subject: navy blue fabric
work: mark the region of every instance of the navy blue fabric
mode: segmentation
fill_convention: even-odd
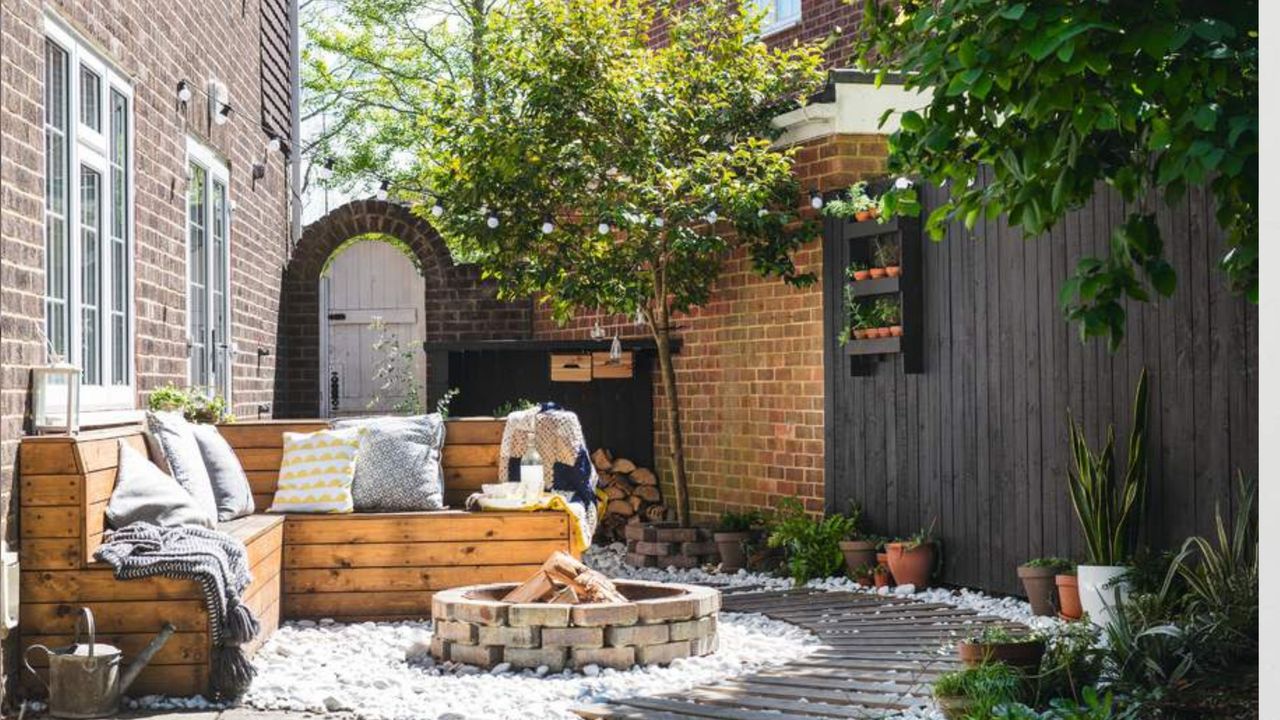
[[[590,458],[584,449],[579,449],[574,465],[570,466],[563,463],[557,462],[553,465],[553,489],[572,493],[573,500],[589,507],[595,502],[594,488],[591,483],[592,469]]]

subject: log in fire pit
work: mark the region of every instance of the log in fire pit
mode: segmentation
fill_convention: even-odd
[[[720,591],[699,586],[623,580],[612,581],[563,553],[555,553],[532,579],[520,585],[506,583],[461,587],[437,593],[431,603],[435,629],[431,652],[436,659],[489,668],[505,663],[516,669],[545,667],[551,672],[595,666],[624,669],[637,665],[665,665],[678,658],[711,654],[717,647],[717,616],[720,605]]]

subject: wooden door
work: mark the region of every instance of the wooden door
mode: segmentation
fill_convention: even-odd
[[[424,280],[412,260],[401,250],[386,242],[371,240],[359,242],[340,252],[322,277],[322,321],[326,324],[323,347],[327,363],[325,378],[326,411],[332,416],[395,411],[409,396],[411,382],[417,389],[421,402],[425,402],[426,359],[421,347],[425,337],[424,299],[425,289]],[[387,386],[386,380],[378,378],[378,369],[387,364],[391,348],[375,348],[380,337],[394,338],[405,357],[400,361],[407,370],[396,375],[404,379]],[[409,381],[408,366],[412,366],[412,382]]]

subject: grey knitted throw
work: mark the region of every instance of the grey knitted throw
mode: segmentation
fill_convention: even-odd
[[[258,620],[241,600],[242,594],[252,582],[245,545],[226,533],[197,526],[163,527],[137,522],[109,534],[94,556],[112,567],[116,578],[122,580],[157,576],[194,580],[200,584],[208,612],[213,652],[210,663],[210,684],[214,699],[235,699],[246,691],[256,672],[241,646],[255,637],[260,629]]]

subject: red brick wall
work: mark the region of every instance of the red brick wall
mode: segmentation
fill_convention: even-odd
[[[691,503],[695,521],[711,521],[727,508],[773,508],[782,497],[800,497],[812,512],[822,510],[824,489],[822,292],[820,283],[805,289],[791,288],[778,279],[762,279],[753,272],[748,261],[740,253],[728,261],[708,305],[678,319],[683,347],[675,362],[685,436]],[[796,173],[805,187],[816,186],[824,191],[840,189],[863,177],[882,172],[886,150],[883,136],[834,136],[812,141],[797,152]],[[535,317],[534,334],[541,338],[585,338],[598,320],[611,336],[615,331],[624,336],[645,332],[628,319],[585,314],[561,328],[541,309]],[[655,381],[655,450],[666,493],[672,492],[663,458],[669,457],[665,394]],[[821,275],[822,249],[817,239],[796,254],[797,268]]]
[[[853,66],[851,47],[854,33],[862,14],[862,2],[858,0],[801,0],[801,21],[793,26],[766,36],[767,44],[776,47],[798,43],[822,42],[831,37],[832,41],[825,54],[827,68],[845,68]],[[650,33],[653,44],[664,44],[667,38],[667,28],[665,22],[658,22]],[[677,5],[683,8],[698,0],[681,0]]]

